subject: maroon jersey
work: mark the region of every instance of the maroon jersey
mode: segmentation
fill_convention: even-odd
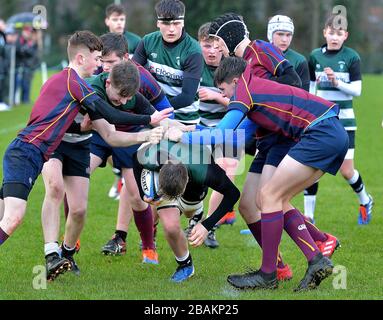
[[[278,48],[271,44],[267,42],[260,40],[256,40],[249,44],[245,50],[243,57],[248,63],[251,69],[252,74],[258,77],[268,79],[273,76],[279,76],[283,74],[288,67],[291,67],[291,64],[285,58],[282,53]]]
[[[18,136],[22,141],[33,144],[41,150],[45,158],[49,159],[50,154],[57,148],[65,133],[72,123],[79,111],[81,106],[85,106],[98,99],[98,96],[74,70],[70,68],[65,68],[64,70],[53,76],[43,85],[39,96],[33,107],[27,127],[20,131]]]
[[[306,128],[325,117],[336,116],[339,111],[339,107],[335,104],[326,100],[311,94],[302,89],[277,83],[277,82],[255,77],[248,66],[240,78],[234,94],[228,107],[229,110],[236,109],[245,113],[250,119],[263,128],[270,131],[282,134],[295,140],[298,140]]]

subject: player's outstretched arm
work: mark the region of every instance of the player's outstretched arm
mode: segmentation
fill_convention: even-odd
[[[214,163],[209,165],[208,172],[206,177],[205,184],[214,190],[222,194],[223,198],[217,209],[206,219],[201,223],[199,223],[192,229],[188,240],[192,246],[197,247],[201,245],[207,237],[208,233],[224,215],[234,207],[235,203],[239,200],[240,196],[240,191],[227,176],[223,169],[218,166],[218,165]]]
[[[168,119],[173,113],[174,109],[171,107],[169,108],[167,108],[161,111],[155,111],[150,117],[151,119],[150,124],[153,125],[163,125],[164,120]]]
[[[135,133],[131,133],[116,131],[115,127],[109,123],[104,119],[93,120],[93,126],[106,142],[113,147],[127,147],[132,145],[144,143],[145,142],[149,142],[153,144],[159,143],[163,136],[164,131],[162,127],[158,127],[151,130],[143,131]]]
[[[211,230],[224,215],[232,209],[240,197],[240,192],[234,184],[229,178],[221,167],[215,163],[211,163],[213,164],[209,165],[208,172],[205,181],[205,185],[223,195],[223,199],[215,211],[206,219],[202,223],[207,230]]]
[[[146,114],[135,114],[117,110],[117,109],[111,106],[105,101],[100,98],[91,103],[86,105],[86,109],[91,119],[94,120],[101,118],[106,119],[109,123],[113,124],[122,125],[126,124],[129,125],[148,125],[151,120],[150,115]]]
[[[246,118],[246,113],[240,110],[235,109],[231,109],[224,117],[215,128],[207,128],[202,130],[198,130],[194,132],[185,133],[180,136],[173,131],[173,135],[169,135],[169,139],[176,142],[180,141],[185,144],[204,144],[206,145],[228,143],[239,144],[243,143],[238,135],[237,130],[242,122]],[[231,141],[226,140],[228,136],[226,130],[232,130]]]
[[[182,132],[188,132],[193,131],[196,129],[196,125],[185,125],[178,121],[173,119],[167,118],[160,122],[160,125],[164,127],[165,129],[176,128],[180,130]]]

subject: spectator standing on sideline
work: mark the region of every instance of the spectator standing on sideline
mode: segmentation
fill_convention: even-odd
[[[0,19],[0,111],[4,111],[8,109],[8,107],[4,102],[4,98],[6,93],[5,88],[6,75],[7,71],[7,66],[5,54],[6,38],[5,29],[6,31],[6,26],[4,20]]]
[[[21,34],[18,39],[16,43],[16,77],[15,94],[20,88],[21,92],[21,96],[20,103],[26,104],[30,103],[30,91],[33,74],[37,64],[38,60],[38,47],[35,35],[36,30],[35,30],[30,26],[24,26]]]

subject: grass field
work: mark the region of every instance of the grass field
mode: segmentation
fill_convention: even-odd
[[[37,182],[30,196],[26,217],[22,225],[11,238],[0,248],[0,299],[124,299],[157,300],[200,299],[204,300],[225,299],[241,300],[280,299],[315,299],[383,299],[382,254],[383,207],[381,199],[383,195],[382,168],[381,161],[383,157],[381,121],[383,117],[383,77],[365,75],[362,96],[356,100],[355,105],[358,123],[356,166],[363,176],[368,192],[374,196],[375,204],[372,221],[368,226],[357,226],[358,200],[341,176],[325,176],[321,181],[317,200],[316,223],[322,229],[334,234],[340,239],[342,246],[333,256],[333,264],[346,267],[347,274],[346,289],[333,289],[333,277],[324,281],[317,291],[297,294],[292,292],[306,271],[306,263],[303,256],[287,235],[283,235],[281,247],[285,261],[293,268],[294,277],[289,283],[281,283],[277,291],[261,291],[239,292],[231,288],[226,281],[227,274],[245,271],[247,267],[260,267],[261,251],[251,236],[240,234],[240,230],[247,227],[239,217],[234,225],[221,227],[216,234],[221,245],[216,251],[203,247],[191,249],[196,270],[195,276],[183,284],[174,284],[168,280],[177,266],[160,227],[157,241],[160,262],[158,266],[142,264],[139,248],[139,238],[135,225],[131,225],[128,236],[128,253],[122,257],[106,257],[100,254],[100,248],[114,232],[117,208],[117,202],[108,198],[107,193],[114,179],[109,169],[99,170],[92,177],[87,222],[81,238],[82,246],[80,253],[75,257],[81,269],[81,276],[77,277],[69,273],[48,284],[47,289],[33,289],[33,279],[39,274],[32,272],[35,266],[44,265],[43,242],[40,214],[44,192],[41,177]],[[19,106],[8,112],[0,112],[0,157],[2,157],[7,146],[27,121],[31,106]],[[238,176],[236,183],[241,190],[245,176]],[[299,209],[303,207],[303,200],[301,195],[295,202]],[[38,95],[38,75],[35,81],[33,96]],[[246,158],[246,166],[250,164],[251,159]]]

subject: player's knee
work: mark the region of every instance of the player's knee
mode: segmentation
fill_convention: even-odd
[[[134,196],[130,198],[130,203],[133,209],[134,210],[138,211],[142,211],[146,209],[148,205],[147,203],[143,201],[139,195],[139,194],[135,195],[132,195]]]
[[[345,167],[341,167],[340,171],[342,175],[345,179],[349,180],[353,177],[354,173],[354,169],[353,167],[343,166]]]
[[[9,235],[22,223],[24,215],[25,212],[20,209],[21,210],[13,210],[12,214],[10,215],[4,215],[2,221],[3,224],[6,225],[6,228],[9,233]]]
[[[15,228],[21,224],[23,220],[23,215],[19,214],[14,214],[16,215],[12,215],[10,218],[11,226],[12,224],[13,228]]]
[[[77,220],[81,220],[85,219],[86,213],[86,205],[78,204],[74,204],[76,205],[71,206],[69,212],[70,216],[71,214],[72,219]]]
[[[259,211],[261,207],[261,196],[260,192],[257,192],[255,196],[255,202],[256,208],[254,208],[254,210],[257,209]]]
[[[263,208],[265,206],[274,205],[275,203],[281,201],[280,196],[274,188],[268,184],[264,185],[259,192],[258,196],[256,197],[257,205],[259,208]]]
[[[239,204],[238,209],[242,217],[246,217],[250,211],[256,209],[254,208],[254,204],[253,202],[253,207],[249,198],[250,197],[243,197],[242,199],[241,197]]]
[[[179,235],[181,228],[178,221],[175,221],[169,220],[165,223],[163,223],[163,226],[164,232],[167,236],[169,238],[176,239]]]
[[[48,189],[46,191],[47,196],[53,200],[60,201],[64,198],[65,191],[64,190],[64,185],[61,183],[60,183],[53,181],[49,181],[48,185]]]
[[[129,201],[129,203],[133,209],[134,210],[138,211],[142,211],[146,209],[147,207],[147,203],[145,203],[142,199],[138,190],[136,187],[131,187],[127,184],[122,190],[120,198],[121,200],[119,201]]]

